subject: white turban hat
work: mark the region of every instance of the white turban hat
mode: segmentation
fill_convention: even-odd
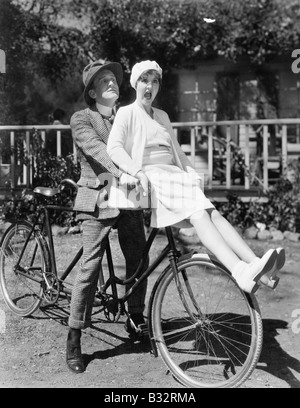
[[[133,66],[130,79],[130,83],[133,88],[137,87],[136,86],[137,81],[143,72],[150,70],[154,70],[158,72],[161,78],[162,76],[162,70],[160,66],[154,61],[146,60],[148,61],[143,61],[139,63],[137,63]]]

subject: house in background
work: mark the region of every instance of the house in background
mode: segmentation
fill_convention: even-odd
[[[218,59],[203,62],[193,69],[177,70],[176,72],[178,83],[178,122],[192,121],[265,119],[286,118],[300,118],[300,74],[294,74],[291,67],[293,60],[289,55],[283,60],[274,61],[256,68],[247,61],[243,59],[237,63],[232,63],[220,57]]]
[[[300,74],[294,74],[291,67],[294,60],[290,55],[257,67],[253,66],[246,59],[242,59],[235,63],[230,62],[220,57],[214,60],[203,62],[192,69],[182,69],[176,71],[178,86],[177,90],[178,96],[176,116],[179,122],[202,122],[259,120],[264,119],[300,118]],[[281,157],[282,153],[282,141],[281,128],[276,125],[269,125],[268,157],[268,166],[270,173],[270,180],[279,176],[282,169]],[[254,125],[248,128],[249,136],[248,147],[250,154],[250,161],[256,168],[257,175],[261,178],[263,170],[261,164],[263,147],[262,126]],[[196,167],[208,177],[208,154],[207,137],[208,130],[206,126],[202,126],[196,134]],[[287,141],[292,148],[294,158],[300,157],[300,124],[292,124],[287,127]],[[240,124],[231,128],[230,139],[243,150],[246,149],[246,127]],[[225,149],[226,133],[226,126],[215,126],[213,129],[215,154]],[[189,153],[191,149],[190,133],[188,128],[182,127],[178,133],[178,137],[185,151]]]

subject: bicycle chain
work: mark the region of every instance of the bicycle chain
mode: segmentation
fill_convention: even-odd
[[[47,305],[54,305],[57,301],[59,297],[60,293],[61,285],[58,279],[54,274],[50,273],[46,274],[45,273],[43,284],[43,298]]]

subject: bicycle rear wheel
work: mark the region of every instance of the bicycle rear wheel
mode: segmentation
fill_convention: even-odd
[[[49,251],[45,239],[38,230],[33,232],[25,248],[24,247],[27,238],[32,230],[32,225],[25,221],[21,221],[11,225],[2,238],[0,253],[0,285],[4,300],[8,307],[18,316],[28,316],[34,313],[40,305],[43,299],[43,274],[46,270],[50,271]],[[23,248],[24,252],[18,268],[16,266]]]
[[[244,293],[222,266],[212,262],[208,255],[192,255],[188,260],[179,261],[178,265],[181,290],[177,290],[173,272],[170,267],[162,274],[154,288],[150,305],[154,340],[161,357],[174,376],[185,386],[198,388],[203,387],[221,388],[238,387],[248,378],[258,362],[260,356],[263,336],[262,323],[258,306],[255,297]]]

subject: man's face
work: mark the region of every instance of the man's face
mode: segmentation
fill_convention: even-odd
[[[103,70],[96,76],[93,82],[93,85],[89,92],[90,97],[96,100],[96,102],[101,104],[105,106],[114,106],[115,103],[119,96],[119,89],[115,75],[111,71],[107,70]]]

